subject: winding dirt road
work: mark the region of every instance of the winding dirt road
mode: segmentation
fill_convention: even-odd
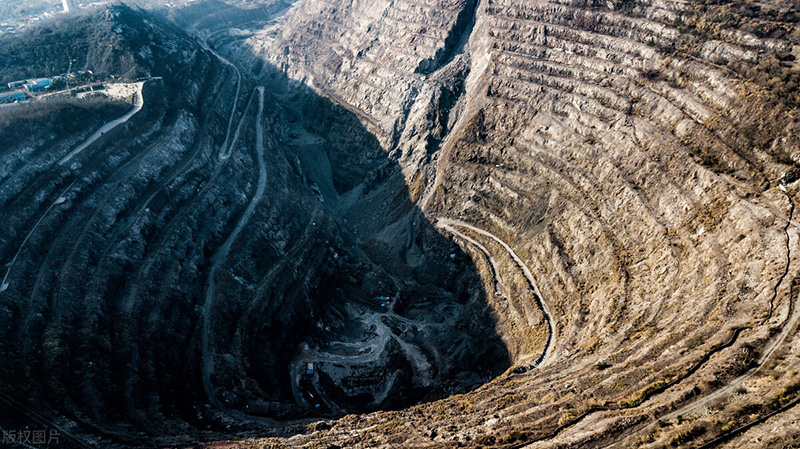
[[[471,225],[463,221],[444,217],[436,217],[436,226],[445,229],[451,229],[455,226],[467,229],[489,238],[493,240],[501,246],[507,252],[522,271],[534,293],[535,299],[543,314],[547,323],[549,332],[547,341],[543,352],[536,365],[541,368],[552,362],[552,349],[556,338],[555,331],[554,320],[547,304],[544,300],[530,269],[527,266],[511,247],[498,237],[484,230]],[[491,256],[488,256],[493,267],[498,265]]]
[[[446,224],[442,224],[441,227],[451,233],[471,244],[480,250],[480,251],[486,258],[492,271],[492,275],[495,280],[495,295],[505,296],[504,289],[499,272],[499,268],[495,259],[491,255],[490,251],[483,245],[479,242],[454,228],[454,227]]]
[[[125,123],[142,109],[144,105],[144,100],[142,92],[145,81],[136,83],[137,87],[136,96],[133,108],[129,112],[122,116],[105,124],[91,136],[82,144],[73,150],[58,162],[58,165],[64,165],[91,145],[106,133],[109,132],[118,126]]]
[[[210,346],[211,314],[216,298],[216,287],[215,276],[227,259],[231,248],[235,242],[244,226],[249,222],[257,206],[263,197],[266,190],[267,180],[267,173],[264,155],[265,150],[263,122],[264,102],[264,88],[260,86],[257,89],[259,96],[259,105],[256,120],[256,150],[258,155],[259,177],[256,192],[233,230],[223,244],[212,257],[212,264],[208,276],[206,291],[206,300],[202,309],[201,353],[202,365],[202,383],[209,400],[214,406],[230,415],[240,417],[243,413],[232,410],[225,406],[215,395],[211,381],[211,376],[214,366],[214,359]],[[247,419],[252,419],[248,415]]]
[[[161,236],[150,246],[154,249],[152,254],[156,254],[166,246],[168,236],[173,235],[174,228],[180,224],[193,208],[194,202],[203,197],[210,188],[215,185],[216,180],[222,172],[226,159],[222,159],[223,162],[219,163],[211,176],[202,188],[193,197],[182,210],[177,213],[176,216],[169,220],[162,229]],[[153,266],[156,262],[158,258],[152,257],[149,261],[137,270],[136,279],[131,290],[126,294],[124,299],[121,304],[121,310],[125,313],[129,313],[134,307],[139,288],[143,279],[148,276]],[[247,104],[244,109],[238,124],[237,129],[241,128],[249,110],[253,98],[257,90],[254,89]],[[235,147],[238,141],[239,134],[237,132],[235,137],[229,144],[231,148]],[[222,152],[226,151],[224,147],[220,151]],[[230,113],[233,116],[235,109]]]
[[[31,236],[36,230],[41,223],[54,207],[55,207],[66,202],[66,197],[64,196],[75,183],[78,180],[75,180],[63,191],[45,211],[33,227],[26,236],[9,264],[5,275],[0,283],[0,293],[8,289],[10,285],[8,279],[14,264],[25,245]]]
[[[230,140],[230,135],[240,95],[242,78],[241,72],[235,64],[211,48],[207,41],[210,36],[209,36],[204,39],[199,39],[202,47],[211,53],[222,62],[232,68],[237,75],[237,85],[236,92],[232,106],[227,128],[226,137],[220,155],[220,159],[226,159],[230,156],[233,144]]]

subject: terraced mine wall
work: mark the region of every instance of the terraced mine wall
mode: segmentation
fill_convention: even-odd
[[[793,348],[786,340],[795,330],[796,229],[792,221],[798,156],[796,94],[797,16],[789,2],[725,3],[534,1],[468,2],[299,2],[276,23],[243,25],[238,33],[219,32],[214,38],[256,75],[270,76],[263,60],[281,69],[281,75],[310,86],[354,112],[402,167],[412,198],[436,226],[469,253],[482,276],[498,328],[514,363],[509,371],[476,391],[393,413],[378,413],[336,423],[332,428],[281,441],[289,445],[318,444],[365,447],[473,445],[477,447],[657,447],[705,442],[747,420],[748,406],[769,412],[794,397]],[[451,55],[430,71],[417,69],[445,53]],[[455,29],[470,33],[452,47]]]
[[[797,231],[795,213],[800,146],[797,130],[797,15],[792,2],[550,1],[479,0],[298,2],[209,2],[205,17],[196,6],[174,16],[195,38],[164,25],[155,33],[142,15],[134,28],[156,36],[178,64],[163,75],[140,47],[132,57],[146,77],[144,109],[66,166],[58,160],[90,135],[99,116],[73,135],[20,144],[3,152],[3,223],[0,256],[8,262],[3,301],[4,419],[29,423],[25,409],[63,421],[77,438],[122,446],[203,442],[238,447],[641,447],[785,445],[796,441],[797,361]]]
[[[112,103],[57,136],[21,140],[3,149],[2,196],[3,223],[0,256],[5,262],[2,287],[3,427],[13,428],[43,419],[62,430],[71,445],[140,445],[193,440],[203,431],[224,434],[267,428],[285,435],[310,420],[405,406],[473,388],[501,373],[509,363],[505,345],[496,333],[477,271],[460,247],[440,234],[412,202],[399,167],[352,113],[302,85],[255,80],[201,42],[140,11],[117,5],[97,15],[74,19],[110,31],[122,39],[114,51],[119,60],[132,61],[142,76],[141,109]],[[75,107],[88,108],[92,101],[54,100],[37,120],[52,120]],[[34,103],[18,111],[45,107]]]

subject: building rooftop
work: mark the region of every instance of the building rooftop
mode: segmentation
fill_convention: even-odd
[[[17,96],[25,96],[25,92],[21,90],[17,90],[13,91],[5,92],[0,92],[0,99],[4,99],[11,98]]]

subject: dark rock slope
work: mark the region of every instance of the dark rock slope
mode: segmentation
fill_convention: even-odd
[[[287,445],[406,446],[656,447],[698,444],[724,434],[733,447],[769,433],[770,424],[751,429],[749,436],[727,433],[795,399],[797,389],[795,280],[798,233],[792,218],[800,149],[798,138],[798,17],[796,2],[548,1],[484,0],[476,4],[466,1],[328,2],[298,1],[282,20],[266,24],[243,24],[239,30],[214,35],[259,74],[265,59],[286,75],[349,107],[399,162],[415,200],[429,218],[470,253],[484,279],[499,330],[515,362],[511,370],[477,391],[395,413],[374,414],[339,422],[331,429],[284,441]],[[770,441],[793,441],[795,430],[783,430]],[[552,343],[541,362],[543,335],[549,335]]]
[[[143,110],[63,164],[58,162],[119,111],[119,104],[81,105],[86,125],[2,145],[0,254],[8,287],[0,293],[0,394],[2,427],[16,428],[43,418],[84,441],[125,446],[173,445],[201,440],[231,447],[639,447],[792,445],[797,441],[798,365],[798,229],[793,215],[800,169],[799,16],[793,1],[541,0],[227,1],[194,3],[168,13],[203,42],[151,16],[119,6],[83,19],[106,38],[52,32],[101,49],[79,63],[110,76],[147,77]],[[47,49],[48,33],[34,32],[37,45]]]
[[[4,108],[1,135],[18,135],[2,144],[0,259],[4,263],[0,308],[0,425],[11,430],[42,420],[62,431],[68,444],[142,446],[192,441],[203,432],[233,433],[265,428],[284,433],[298,430],[297,421],[405,406],[475,387],[503,371],[509,365],[506,349],[495,330],[476,268],[459,247],[435,231],[411,200],[400,169],[353,114],[302,86],[254,79],[177,27],[138,10],[117,6],[31,31],[19,41],[5,40],[0,49],[10,63],[7,72],[27,73],[20,63],[36,54],[39,67],[61,64],[59,51],[71,48],[87,56],[75,64],[112,84],[138,82],[143,88],[138,113],[98,136],[91,136],[104,123],[111,125],[131,106],[106,100],[51,100]],[[53,125],[75,112],[84,119],[69,126]],[[35,138],[13,134],[17,126],[28,127]]]

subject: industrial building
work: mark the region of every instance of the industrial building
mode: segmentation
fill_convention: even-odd
[[[40,91],[48,88],[51,84],[51,80],[47,78],[42,78],[40,79],[28,80],[24,87],[27,91],[32,92]]]
[[[0,93],[0,102],[3,102],[13,100],[25,100],[26,96],[24,92],[20,90],[15,91],[5,92]]]

